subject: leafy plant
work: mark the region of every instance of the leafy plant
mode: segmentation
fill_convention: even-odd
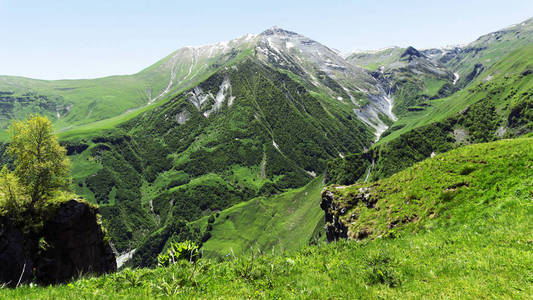
[[[7,169],[5,165],[0,172],[0,214],[7,216],[16,223],[22,222],[21,213],[26,210],[30,202],[30,200],[24,188],[20,183],[19,179],[15,175],[15,174]]]
[[[396,264],[394,260],[388,255],[382,251],[380,251],[376,254],[371,254],[365,261],[369,268],[366,274],[366,279],[369,284],[385,284],[390,287],[394,287],[400,285],[401,283],[400,277],[396,268]]]
[[[196,261],[199,257],[199,249],[198,245],[190,241],[185,241],[183,242],[171,242],[169,247],[166,252],[158,255],[157,259],[159,267],[164,267],[175,264],[181,260],[191,261],[189,262]]]

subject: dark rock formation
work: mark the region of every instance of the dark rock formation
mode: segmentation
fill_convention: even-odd
[[[358,205],[363,205],[369,209],[374,209],[378,200],[372,191],[373,191],[373,187],[363,187],[358,189],[356,194],[348,199],[340,199],[336,190],[343,189],[343,186],[332,186],[324,189],[322,192],[321,208],[325,211],[325,229],[328,242],[336,241],[340,239],[355,238],[360,240],[368,237],[370,233],[366,229],[350,228],[350,222],[358,218],[357,214],[353,213],[349,216],[344,217],[347,213],[350,210]]]
[[[335,198],[333,193],[327,189],[322,190],[322,199],[320,204],[321,208],[325,211],[325,224],[326,237],[329,242],[336,241],[340,239],[346,239],[347,237],[348,228],[340,221],[341,209],[335,201]]]
[[[36,277],[39,282],[48,284],[66,281],[80,274],[102,274],[116,271],[116,262],[114,254],[108,242],[104,241],[104,234],[97,220],[96,211],[91,211],[88,205],[75,200],[71,200],[62,204],[56,213],[55,218],[46,223],[43,230],[44,239],[50,245],[46,250],[41,252],[39,258],[36,262]]]
[[[0,283],[6,283],[10,286],[15,286],[19,281],[28,282],[34,277],[38,283],[48,284],[64,282],[83,274],[101,274],[113,272],[117,269],[114,255],[109,243],[106,239],[98,220],[98,210],[86,203],[75,200],[71,200],[61,204],[50,220],[46,221],[41,231],[29,237],[22,234],[20,230],[10,225],[8,219],[0,217],[0,279]]]
[[[0,217],[0,279],[0,283],[6,283],[7,286],[14,287],[19,283],[25,283],[31,280],[32,277],[33,263],[28,250],[29,246],[25,238],[20,230],[10,225],[7,219],[1,216]]]
[[[400,58],[400,60],[406,60],[410,62],[416,57],[426,57],[412,46],[409,46],[402,54]]]
[[[485,68],[484,67],[482,64],[475,64],[475,65],[471,73],[468,74],[465,78],[465,82],[468,83],[475,79],[477,76],[483,72]]]

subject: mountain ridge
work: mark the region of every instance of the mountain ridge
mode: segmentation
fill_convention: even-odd
[[[336,51],[298,33],[274,27],[255,35],[248,35],[212,45],[180,48],[132,77],[120,77],[128,83],[101,81],[100,90],[92,90],[80,81],[61,82],[58,86],[39,85],[42,92],[87,93],[69,112],[54,118],[61,138],[73,162],[73,182],[77,193],[100,205],[103,218],[118,252],[123,253],[136,249],[128,266],[152,266],[157,263],[155,259],[173,240],[193,240],[212,249],[221,244],[222,236],[210,238],[222,227],[249,223],[242,218],[216,222],[213,231],[202,221],[219,212],[226,216],[242,208],[243,214],[264,202],[303,201],[302,196],[292,197],[291,192],[313,181],[315,189],[324,173],[351,183],[366,174],[364,181],[387,177],[436,152],[446,151],[456,147],[455,142],[468,143],[518,135],[529,130],[528,73],[509,74],[505,56],[498,61],[478,67],[480,56],[465,56],[458,50],[446,56],[412,48],[392,48],[384,50],[387,59],[366,69],[359,66],[358,60],[381,61],[372,56],[344,58]],[[43,111],[53,118],[58,109],[72,104],[74,100],[31,93],[3,91],[0,76],[0,111],[5,120]],[[513,49],[510,57],[520,58],[520,65],[527,66],[528,49],[510,39],[498,53]],[[478,70],[471,76],[466,76],[451,67],[462,64]],[[278,213],[277,209],[289,209],[302,214],[306,211],[274,204],[268,211],[272,214]],[[311,230],[305,230],[298,242],[311,240]],[[292,231],[275,225],[290,240]],[[265,224],[281,221],[273,216],[262,220]],[[274,245],[275,241],[262,240],[260,245],[267,247]],[[306,220],[309,226],[320,226],[317,220]],[[491,41],[485,52],[501,44]],[[482,122],[475,116],[490,117],[490,122]],[[520,88],[512,87],[507,77],[511,78]],[[307,211],[314,218],[317,206]],[[115,113],[113,118],[91,121]],[[250,228],[250,236],[260,231],[256,228]],[[0,144],[0,152],[4,152],[6,144]],[[496,95],[508,98],[500,102]],[[260,241],[249,237],[249,243]]]

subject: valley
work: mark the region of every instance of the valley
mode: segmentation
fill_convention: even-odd
[[[72,191],[97,207],[121,272],[100,277],[86,278],[58,287],[31,287],[0,291],[0,297],[19,298],[101,296],[112,290],[121,298],[172,296],[182,293],[186,297],[345,298],[355,294],[370,298],[455,297],[522,297],[531,293],[531,219],[533,142],[533,18],[484,36],[466,45],[439,49],[418,49],[408,46],[343,54],[303,35],[277,27],[212,45],[181,48],[137,74],[80,80],[42,80],[0,75],[0,165],[14,167],[8,154],[10,122],[38,114],[50,119],[71,163]],[[166,270],[158,266],[158,256],[167,253],[172,243],[189,241],[197,245],[202,259],[177,262]]]

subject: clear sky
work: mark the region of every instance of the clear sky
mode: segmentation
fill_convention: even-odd
[[[182,46],[210,44],[234,38],[249,33],[258,33],[274,25],[303,34],[328,46],[344,52],[359,49],[375,49],[395,45],[403,46],[412,45],[417,48],[425,48],[467,43],[482,35],[522,21],[533,16],[533,0],[450,0],[446,1],[418,0],[321,0],[293,1],[289,0],[243,1],[220,0],[216,1],[110,0],[103,1],[57,0],[0,0],[0,74],[21,76],[44,79],[79,78],[91,78],[117,74],[128,74],[135,73],[159,60]]]

